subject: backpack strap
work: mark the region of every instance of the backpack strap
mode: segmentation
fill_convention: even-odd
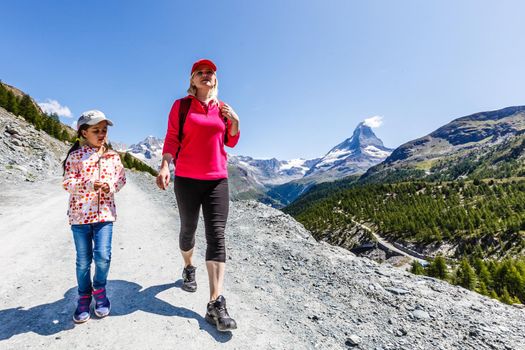
[[[180,100],[179,111],[178,115],[179,119],[179,130],[178,134],[179,146],[175,156],[175,160],[177,159],[181,148],[183,136],[183,129],[190,107],[191,107],[192,99],[187,97]],[[223,117],[223,121],[225,125],[224,143],[228,142],[228,118]],[[222,108],[224,106],[224,102],[219,101],[219,108]]]
[[[223,116],[223,121],[225,125],[225,132],[224,139],[224,143],[225,145],[228,141],[228,118],[224,117]],[[219,102],[219,108],[221,109],[225,104],[224,102],[220,101]],[[221,113],[220,110],[219,113]]]
[[[179,111],[178,115],[179,119],[179,130],[178,134],[179,146],[177,150],[177,152],[175,156],[175,161],[178,157],[178,155],[180,151],[183,137],[183,129],[187,115],[189,111],[191,105],[192,99],[187,97],[180,100]]]

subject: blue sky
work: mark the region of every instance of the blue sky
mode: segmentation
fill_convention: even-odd
[[[424,135],[455,118],[481,111],[525,104],[523,83],[525,79],[524,1],[350,1],[338,0],[286,1],[94,1],[17,1],[2,2],[2,34],[0,38],[0,79],[27,92],[40,102],[54,100],[71,111],[72,117],[62,117],[70,125],[82,111],[95,108],[103,111],[117,124],[110,131],[110,139],[131,145],[149,135],[164,137],[168,113],[173,101],[185,95],[191,64],[198,58],[210,58],[217,63],[221,99],[233,106],[241,118],[241,140],[232,153],[257,157],[285,159],[319,157],[350,136],[359,121],[375,116],[382,117],[382,125],[374,130],[388,147],[396,147],[405,142]]]

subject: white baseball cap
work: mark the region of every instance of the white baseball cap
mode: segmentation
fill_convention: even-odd
[[[77,122],[77,130],[83,125],[85,124],[90,125],[95,125],[102,121],[106,120],[109,126],[113,126],[113,122],[107,118],[106,117],[104,113],[98,110],[88,110],[90,111],[83,112],[79,118]]]

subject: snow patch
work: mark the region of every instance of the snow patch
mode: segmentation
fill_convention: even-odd
[[[307,160],[303,159],[299,158],[300,159],[294,159],[287,161],[285,161],[280,165],[279,170],[280,171],[288,170],[294,168],[300,168],[305,170],[303,171],[306,171],[310,168],[308,168],[304,165],[306,161]]]
[[[353,151],[347,150],[334,150],[326,155],[322,160],[321,162],[317,163],[315,167],[317,168],[325,166],[333,163],[353,153]]]
[[[370,146],[365,147],[364,152],[369,155],[375,158],[385,158],[389,156],[391,152],[386,151],[379,149],[376,147],[372,145],[368,145]]]

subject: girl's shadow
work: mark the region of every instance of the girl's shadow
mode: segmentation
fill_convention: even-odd
[[[218,332],[214,326],[207,323],[203,317],[194,311],[181,307],[176,307],[157,298],[157,294],[178,285],[173,283],[149,287],[143,290],[141,286],[135,283],[122,280],[108,281],[108,295],[112,301],[112,309],[109,317],[124,316],[139,310],[163,316],[173,316],[197,319],[200,328],[208,332],[216,341],[224,343],[232,338],[232,332]],[[0,310],[0,341],[8,339],[15,335],[33,331],[38,334],[47,336],[56,334],[62,331],[72,329],[75,325],[72,320],[72,315],[75,306],[77,291],[76,287],[68,290],[62,299],[51,303],[39,305],[26,310],[22,307]]]

